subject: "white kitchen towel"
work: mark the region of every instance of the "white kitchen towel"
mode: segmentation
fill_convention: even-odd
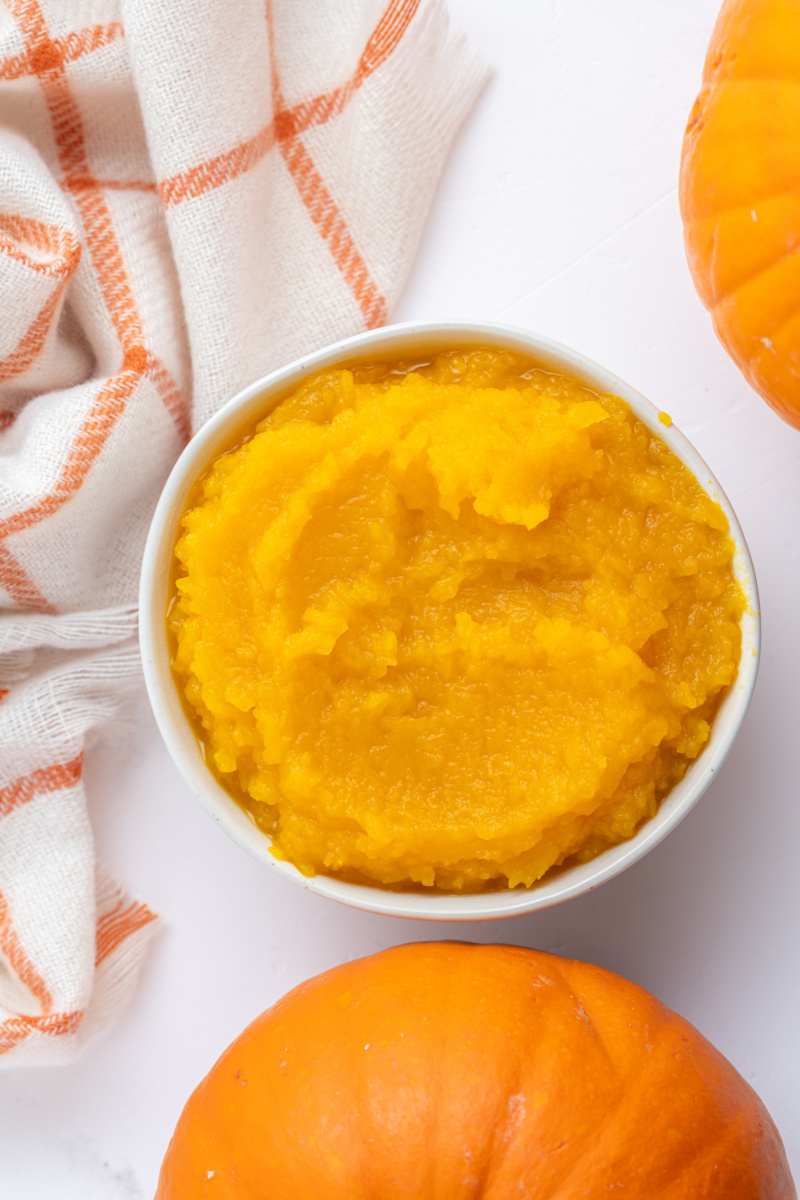
[[[155,917],[144,904],[131,902],[96,868],[81,772],[87,733],[114,717],[138,677],[135,597],[144,539],[161,485],[187,437],[243,385],[303,353],[385,321],[405,282],[448,148],[487,76],[484,64],[450,28],[442,0],[8,0],[0,13],[0,914],[0,1064],[62,1060],[113,1017],[129,992]]]

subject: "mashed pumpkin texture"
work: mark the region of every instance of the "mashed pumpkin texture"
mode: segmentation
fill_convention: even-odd
[[[661,440],[635,418],[625,403],[499,350],[449,352],[413,370],[378,364],[321,372],[280,404],[241,445],[216,460],[194,491],[176,549],[176,588],[169,619],[175,647],[174,670],[214,772],[272,839],[274,852],[303,871],[392,886],[433,886],[457,892],[531,884],[557,863],[587,859],[635,832],[703,749],[721,695],[737,674],[744,600],[732,571],[733,548],[724,514]]]

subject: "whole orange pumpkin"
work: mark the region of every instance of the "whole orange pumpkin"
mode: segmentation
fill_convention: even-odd
[[[796,1195],[779,1135],[759,1099],[728,1062],[689,1025],[640,988],[600,968],[517,947],[438,943],[403,946],[332,970],[298,987],[254,1022],[226,1051],[185,1107],[162,1167],[156,1200],[591,1200],[613,1194],[637,1200],[789,1200]]]
[[[756,391],[788,422],[800,429],[800,4],[795,0],[726,0],[718,17],[705,60],[702,89],[694,105],[684,139],[680,183],[680,197],[688,262],[698,293],[711,314],[717,335]]]

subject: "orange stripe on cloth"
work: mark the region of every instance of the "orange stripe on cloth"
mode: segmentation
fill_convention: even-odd
[[[9,517],[0,523],[0,538],[30,527],[60,508],[79,489],[125,406],[125,402],[142,377],[142,369],[125,369],[111,378],[102,386],[61,471],[54,490],[28,508]],[[6,586],[3,569],[0,564],[0,584]],[[146,367],[147,352],[140,348],[140,354]]]
[[[0,383],[4,382],[26,372],[38,358],[53,324],[55,314],[67,281],[63,280],[53,291],[12,353],[0,361]]]
[[[56,609],[29,577],[17,560],[5,546],[0,543],[0,587],[23,609],[53,614]]]
[[[111,378],[102,386],[61,471],[54,489],[28,508],[0,521],[0,540],[34,525],[57,510],[78,491],[114,426],[124,410],[128,397],[144,375],[151,375],[162,396],[162,400],[181,429],[185,427],[179,392],[174,383],[171,397],[166,391],[172,379],[158,361],[142,347],[133,347],[126,357],[127,368]],[[5,546],[0,545],[0,584],[22,607],[53,612],[52,608]]]
[[[373,328],[383,323],[388,315],[386,302],[372,279],[367,266],[353,239],[343,215],[299,136],[291,136],[280,142],[280,150],[304,204],[360,308],[367,328]],[[266,0],[266,15],[269,37],[273,108],[278,113],[284,108],[275,44],[272,0]]]
[[[37,64],[37,73],[50,114],[66,191],[77,182],[85,185],[90,181],[94,182],[86,154],[82,120],[76,100],[72,94],[62,60],[52,51],[55,44],[49,37],[46,23],[37,0],[10,0],[10,8],[19,25],[32,61]],[[126,357],[144,342],[143,326],[135,304],[108,206],[97,188],[77,188],[72,191],[86,231],[88,245],[107,309]]]
[[[64,190],[75,192],[85,190],[139,191],[157,194],[158,188],[154,181],[102,179],[93,177],[80,178],[72,177],[63,181]]]
[[[8,1019],[0,1024],[0,1055],[8,1052],[36,1032],[51,1036],[67,1035],[76,1032],[80,1025],[84,1015],[83,1010],[64,1013],[51,1013],[46,1016],[39,1017],[19,1016]]]
[[[419,7],[421,0],[392,0],[385,11],[368,42],[355,74],[356,86],[360,86],[364,79],[380,67],[394,51],[402,38]]]
[[[421,0],[392,0],[369,39],[353,75],[345,84],[287,109],[282,103],[273,105],[273,120],[256,134],[227,151],[165,179],[157,187],[165,208],[197,197],[235,179],[253,168],[266,156],[276,143],[300,134],[312,126],[323,124],[343,110],[360,86],[394,51],[419,7]],[[271,11],[267,11],[271,48],[273,44]]]
[[[255,136],[240,143],[232,149],[164,180],[158,186],[158,191],[164,207],[169,207],[211,191],[247,172],[263,159],[276,142],[276,125],[273,121]]]
[[[121,22],[116,21],[105,24],[87,27],[82,30],[70,33],[63,39],[58,38],[53,39],[54,45],[63,47],[63,62],[72,62],[86,54],[91,53],[110,44],[124,36],[124,29]]]
[[[129,937],[158,918],[145,904],[132,902],[125,908],[121,899],[115,908],[100,918],[97,925],[95,966],[98,966],[107,958]]]
[[[97,189],[75,191],[75,201],[89,236],[89,247],[108,312],[124,352],[126,368],[151,377],[182,440],[188,441],[190,430],[188,414],[180,388],[164,364],[143,346],[145,334],[129,283],[120,246],[114,230],[110,212],[104,198]]]
[[[56,38],[51,40],[49,52],[49,62],[56,64],[74,61],[83,55],[107,45],[124,35],[123,25],[119,22],[113,22],[105,25],[96,25],[68,34],[66,38]],[[43,56],[41,52],[37,55],[27,51],[0,61],[0,80],[12,80],[27,75],[38,75],[43,68]]]
[[[0,81],[5,80],[13,80],[31,73],[28,54],[23,52],[0,61]]]
[[[15,259],[34,272],[58,278],[67,277],[73,273],[80,258],[81,248],[78,239],[69,229],[18,215],[0,214],[0,252]],[[43,260],[36,258],[25,252],[24,245],[32,247],[38,251],[50,255],[49,259]]]
[[[123,369],[101,388],[91,412],[71,450],[53,493],[5,521],[0,529],[0,538],[32,525],[60,507],[79,488],[110,433],[138,379],[147,371],[166,376],[170,373],[144,348],[142,324],[136,309],[109,210],[99,189],[73,192],[85,229],[87,242],[109,316],[117,334],[124,356]],[[67,189],[70,181],[92,179],[85,149],[83,126],[78,106],[71,92],[58,43],[51,39],[38,0],[8,0],[9,8],[22,33],[31,67],[38,77],[50,115],[60,165]],[[27,606],[42,607],[43,596],[7,551],[0,558],[0,584],[21,602],[27,591],[39,602]],[[188,431],[188,417],[183,409],[177,414],[174,399],[179,389],[170,378],[171,388],[158,387],[161,394],[169,399],[169,410],[183,438]],[[85,45],[92,46],[91,36]]]
[[[191,433],[188,415],[181,390],[169,372],[156,356],[148,354],[146,373],[153,381],[159,393],[163,404],[172,418],[183,441],[188,441]]]
[[[0,950],[14,973],[39,1003],[43,1015],[48,1014],[52,1007],[52,997],[44,981],[27,957],[12,924],[11,915],[8,902],[0,892]]]
[[[0,254],[10,257],[32,272],[54,278],[56,286],[13,352],[0,361],[0,383],[27,371],[39,355],[52,325],[55,314],[66,284],[78,265],[81,251],[80,242],[70,230],[50,225],[28,218],[4,214],[0,216]],[[50,255],[50,259],[40,260],[24,250],[25,244]]]
[[[0,818],[6,816],[13,810],[27,803],[37,795],[49,793],[73,786],[78,783],[82,775],[83,753],[68,762],[53,765],[36,770],[15,780],[0,790]]]
[[[421,0],[394,0],[388,7],[365,47],[353,76],[344,84],[314,98],[280,110],[275,118],[279,140],[302,133],[310,127],[323,124],[344,110],[352,97],[370,75],[388,59],[399,43],[417,11]]]
[[[123,350],[126,354],[135,346],[141,346],[144,341],[144,332],[142,323],[134,301],[120,246],[114,230],[111,215],[104,197],[98,190],[87,190],[72,193],[87,231],[89,248],[107,309]]]
[[[342,214],[299,137],[280,144],[281,152],[297,187],[298,192],[360,308],[367,328],[376,328],[386,321],[388,314],[387,304],[371,277],[367,266],[356,246]]]

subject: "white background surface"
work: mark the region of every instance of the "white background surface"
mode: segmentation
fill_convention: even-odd
[[[160,742],[144,699],[123,748],[105,742],[89,757],[88,781],[100,859],[164,917],[132,1003],[119,1025],[66,1068],[8,1071],[0,1075],[0,1197],[16,1200],[150,1200],[163,1153],[184,1100],[221,1051],[251,1018],[301,980],[338,963],[403,941],[441,936],[524,944],[599,963],[650,989],[707,1035],[758,1090],[781,1129],[796,1176],[800,1177],[800,875],[797,864],[800,839],[800,434],[783,425],[748,388],[713,337],[709,319],[694,294],[683,255],[676,186],[682,131],[696,92],[717,0],[449,0],[453,18],[490,59],[496,72],[448,165],[432,219],[397,320],[496,319],[523,325],[577,347],[626,379],[673,417],[707,459],[737,510],[753,555],[762,595],[763,658],[753,706],[723,773],[687,820],[646,859],[593,894],[544,913],[486,925],[441,927],[369,916],[316,899],[271,875],[230,843],[190,796]]]

